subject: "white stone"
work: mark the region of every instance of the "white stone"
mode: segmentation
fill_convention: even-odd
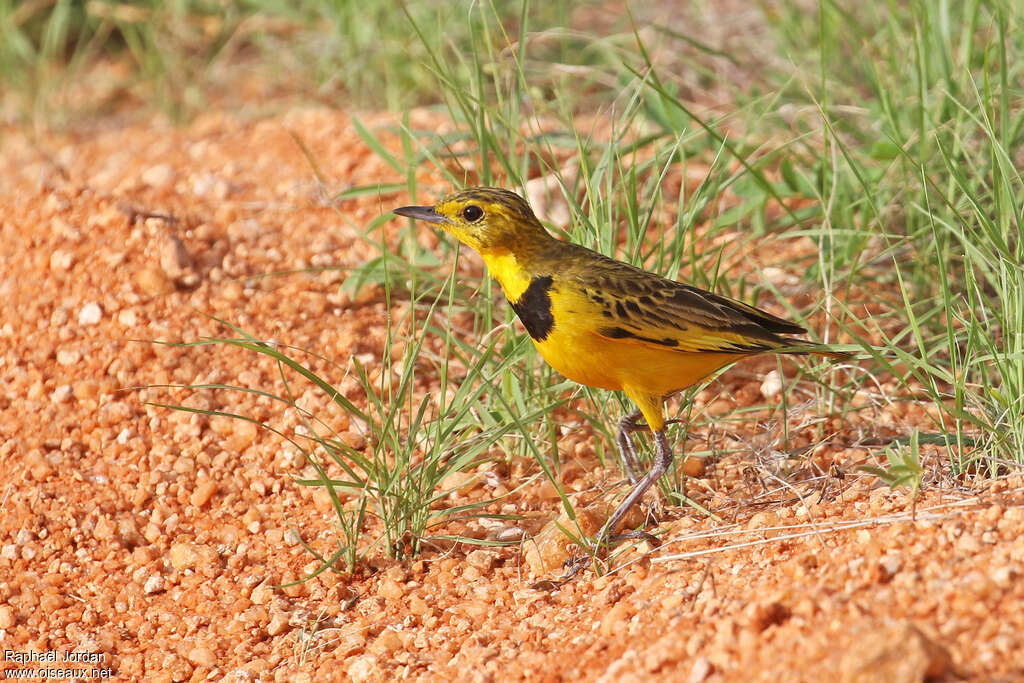
[[[173,168],[168,164],[159,164],[145,170],[141,175],[141,179],[143,183],[157,189],[163,188],[168,186],[175,180],[175,173]]]
[[[79,324],[85,326],[97,324],[102,318],[103,311],[100,305],[94,302],[90,302],[83,306],[79,313],[78,318]]]
[[[760,392],[764,398],[771,398],[780,393],[782,386],[781,379],[778,370],[771,370],[765,377],[760,387]]]
[[[67,350],[69,349],[61,349],[57,351],[56,358],[57,362],[62,366],[70,366],[78,363],[81,359],[81,353],[75,349]]]

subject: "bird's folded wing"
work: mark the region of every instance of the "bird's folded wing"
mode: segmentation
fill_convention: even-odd
[[[747,353],[767,350],[800,342],[780,336],[784,334],[801,334],[806,331],[800,326],[740,302],[658,276],[610,259],[591,263],[586,271],[578,273],[574,279],[584,304],[593,311],[594,333],[609,339],[625,340],[685,352]]]

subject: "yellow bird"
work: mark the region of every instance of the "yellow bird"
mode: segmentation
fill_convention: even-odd
[[[438,225],[480,255],[547,363],[567,378],[587,386],[622,391],[639,407],[620,421],[617,439],[621,457],[634,487],[604,525],[597,542],[607,543],[627,512],[668,469],[674,457],[665,434],[664,400],[732,362],[759,353],[816,353],[837,357],[842,355],[785,335],[806,333],[801,326],[735,300],[665,278],[549,235],[524,199],[511,191],[479,186],[452,193],[433,206],[408,206],[394,209],[394,214]],[[655,435],[656,457],[644,477],[640,477],[631,433],[649,430]]]

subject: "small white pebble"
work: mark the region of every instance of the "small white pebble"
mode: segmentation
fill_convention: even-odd
[[[118,314],[117,320],[120,325],[124,327],[134,327],[137,323],[137,316],[134,310],[130,309],[123,309]]]
[[[191,649],[187,656],[189,661],[198,667],[202,667],[210,669],[216,666],[217,661],[216,654],[208,647],[201,646]]]
[[[272,636],[282,633],[288,627],[288,614],[282,611],[280,611],[273,614],[270,621],[267,626],[267,633]]]
[[[73,394],[73,389],[70,384],[66,384],[57,387],[52,393],[50,397],[53,403],[64,403],[68,401]]]
[[[51,254],[49,261],[50,271],[65,271],[70,268],[74,260],[74,255],[70,252],[58,249]]]
[[[147,579],[143,587],[145,594],[152,594],[164,590],[164,578],[160,575],[153,575]]]
[[[144,184],[156,189],[160,189],[168,186],[175,180],[175,170],[168,164],[159,164],[145,170],[141,175],[141,179]]]
[[[231,193],[231,187],[225,180],[211,173],[206,173],[194,179],[192,185],[192,192],[198,196],[211,196],[216,199],[224,199]]]
[[[374,680],[379,670],[379,664],[376,656],[369,654],[348,659],[349,663],[346,672],[350,679],[356,683],[362,683],[366,681]]]
[[[760,392],[764,398],[771,398],[780,393],[782,386],[780,375],[777,370],[771,370],[765,377],[760,387]]]
[[[899,572],[902,566],[902,562],[898,556],[892,555],[887,555],[880,560],[880,566],[887,577],[892,577],[898,572]]]
[[[787,285],[791,286],[799,283],[799,277],[780,268],[769,266],[762,269],[762,273],[766,280],[777,286],[782,286]]]
[[[512,526],[501,530],[495,536],[496,541],[504,543],[508,543],[520,541],[526,536],[526,532],[523,528],[516,526]]]
[[[192,193],[198,196],[204,196],[212,193],[212,191],[218,179],[213,173],[204,173],[192,179]]]
[[[1014,580],[1016,573],[1013,569],[1007,566],[1001,566],[992,571],[991,577],[994,583],[1001,588],[1006,588],[1010,587]]]
[[[78,317],[78,321],[80,325],[94,325],[102,319],[103,311],[99,304],[91,302],[85,305],[80,311]]]
[[[62,349],[57,351],[56,359],[59,365],[66,366],[76,365],[81,359],[81,353],[77,350]]]
[[[271,600],[273,596],[273,587],[265,580],[251,590],[250,596],[250,600],[253,604],[260,605],[265,604]]]
[[[687,680],[691,683],[700,683],[708,678],[714,671],[714,666],[710,660],[704,657],[699,657],[694,663]]]
[[[177,279],[185,275],[185,270],[192,267],[192,259],[187,248],[181,238],[175,234],[168,234],[160,241],[160,267],[169,278]]]

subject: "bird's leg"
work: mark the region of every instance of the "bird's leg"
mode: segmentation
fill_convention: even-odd
[[[637,420],[641,415],[641,410],[637,408],[621,419],[619,423],[618,440],[620,459],[631,483],[635,484],[639,483],[638,468],[638,461],[632,437],[632,432],[647,430],[647,424],[638,424]]]
[[[632,437],[632,433],[640,431],[650,431],[649,425],[640,420],[642,413],[638,407],[620,420],[617,440],[619,449],[620,459],[631,483],[635,485],[639,482],[639,462]],[[669,420],[664,424],[673,424],[681,422],[680,418]]]
[[[673,454],[666,437],[665,430],[661,429],[654,433],[656,445],[656,453],[654,462],[644,477],[637,482],[632,490],[608,519],[597,539],[599,546],[607,544],[611,540],[615,530],[633,505],[640,501],[643,496],[668,470],[673,460]]]

